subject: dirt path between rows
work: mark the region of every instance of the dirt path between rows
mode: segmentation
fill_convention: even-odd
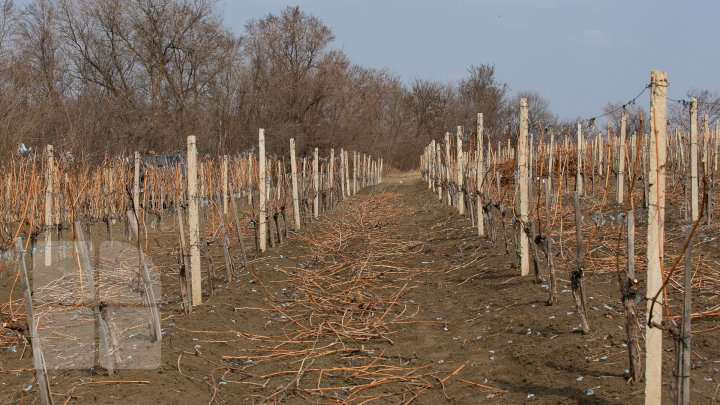
[[[505,245],[478,238],[470,221],[457,215],[455,209],[442,205],[416,176],[397,176],[344,202],[303,231],[259,259],[190,315],[183,315],[171,298],[163,307],[162,367],[152,370],[123,370],[111,377],[82,371],[51,372],[56,403],[192,404],[201,403],[417,403],[421,404],[528,403],[579,403],[602,404],[642,403],[643,385],[625,382],[626,361],[624,318],[619,310],[616,280],[611,274],[588,276],[591,334],[582,336],[563,264],[558,265],[561,274],[559,304],[547,307],[547,289],[528,278],[517,277],[514,254],[505,254]],[[704,364],[693,377],[693,394],[699,403],[711,403],[718,387],[701,376],[714,374],[710,364]],[[717,338],[699,334],[697,338],[699,355],[716,358]],[[18,373],[7,380],[15,401],[31,375]],[[27,359],[4,367],[28,365]],[[671,393],[667,387],[664,394],[669,403]],[[665,375],[670,375],[669,353]]]

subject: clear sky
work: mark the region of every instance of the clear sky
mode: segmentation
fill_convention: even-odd
[[[648,83],[651,69],[665,70],[668,74],[670,98],[682,98],[689,88],[720,89],[720,1],[638,0],[249,0],[220,0],[226,24],[239,34],[247,20],[281,12],[286,6],[299,6],[304,11],[314,15],[331,28],[336,37],[335,46],[342,49],[353,62],[370,67],[387,69],[400,75],[406,82],[418,78],[446,81],[462,78],[469,66],[484,63],[495,64],[497,78],[509,85],[512,90],[536,90],[550,101],[552,109],[563,118],[589,117],[599,115],[607,102],[624,102],[635,96]],[[647,106],[647,94],[637,101]]]

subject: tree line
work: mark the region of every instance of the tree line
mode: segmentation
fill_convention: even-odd
[[[201,153],[224,153],[254,146],[258,127],[267,128],[269,150],[285,150],[288,138],[296,138],[300,152],[311,146],[327,148],[343,145],[362,151],[380,151],[381,157],[403,170],[414,166],[424,143],[463,122],[471,123],[477,111],[484,111],[489,130],[503,131],[509,121],[509,87],[497,79],[493,65],[483,64],[469,67],[467,77],[455,83],[417,79],[407,84],[395,73],[354,64],[345,53],[335,47],[332,30],[315,17],[294,6],[246,23],[242,33],[236,34],[224,25],[220,9],[214,0],[34,0],[20,7],[11,0],[2,0],[0,15],[0,56],[4,62],[0,68],[0,142],[5,146],[3,159],[16,152],[18,142],[30,147],[51,143],[64,150],[93,159],[128,150],[163,153],[182,150],[187,135],[199,135]]]
[[[531,127],[557,125],[558,120],[543,97],[533,92],[521,92],[512,98],[509,86],[498,79],[493,65],[482,63],[468,67],[465,77],[453,83],[419,79],[407,82],[393,72],[358,65],[334,45],[332,29],[297,7],[287,7],[281,13],[247,21],[241,33],[235,33],[225,26],[220,8],[215,0],[32,0],[19,6],[11,0],[0,0],[0,144],[5,146],[0,154],[3,161],[16,152],[19,142],[27,146],[56,145],[56,149],[93,159],[137,149],[147,153],[168,153],[183,150],[187,135],[198,135],[200,153],[222,154],[253,147],[259,126],[267,130],[269,152],[286,150],[287,140],[295,137],[300,154],[312,147],[328,148],[342,146],[373,153],[398,169],[414,168],[424,145],[460,125],[473,129],[476,112],[484,112],[486,133],[493,137],[516,137],[517,99],[523,96],[529,100]]]

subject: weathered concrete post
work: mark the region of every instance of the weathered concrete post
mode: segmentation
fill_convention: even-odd
[[[456,180],[458,189],[457,194],[457,204],[458,212],[461,216],[465,214],[465,208],[463,184],[464,180],[463,177],[463,168],[464,158],[463,154],[462,145],[463,127],[458,125],[456,135]]]
[[[624,178],[625,156],[626,127],[627,123],[627,111],[623,108],[621,116],[620,138],[619,141],[617,161],[618,165],[618,171],[616,192],[617,196],[616,200],[618,204],[623,204],[624,200]]]
[[[192,306],[196,306],[202,304],[201,277],[201,268],[200,247],[198,194],[197,157],[196,136],[188,136],[187,141],[187,187],[189,236],[190,254],[190,269]]]
[[[265,252],[267,248],[267,189],[266,176],[267,170],[265,150],[265,139],[264,128],[259,128],[259,142],[258,167],[259,179],[258,183],[259,193],[259,231],[258,235],[260,252]]]
[[[358,154],[355,150],[353,153],[353,179],[352,177],[353,193],[351,194],[355,195],[357,194],[358,184]]]
[[[529,274],[529,241],[524,229],[528,225],[529,213],[528,165],[527,159],[528,139],[528,108],[527,99],[523,98],[520,101],[520,128],[517,149],[517,155],[519,194],[520,205],[519,214],[520,225],[518,229],[519,234],[518,239],[520,242],[519,246],[520,266],[521,276],[525,276]]]
[[[346,194],[348,196],[352,195],[351,192],[350,178],[349,165],[349,151],[345,151],[345,159],[344,164],[345,172]]]
[[[222,198],[223,218],[226,218],[228,213],[228,204],[229,200],[228,193],[228,156],[224,154],[222,162],[222,173],[221,177],[222,185]]]
[[[328,197],[330,201],[330,207],[332,207],[334,202],[333,194],[335,189],[335,177],[334,173],[335,169],[335,153],[334,149],[330,149],[330,166],[328,172]]]
[[[341,188],[341,196],[343,200],[346,196],[345,168],[345,153],[343,148],[341,148],[340,151],[340,159],[339,176]]]
[[[482,188],[484,179],[484,161],[483,138],[484,123],[483,122],[483,113],[477,113],[476,146],[476,188],[477,186],[476,204],[477,226],[478,236],[483,237],[485,236],[483,209]]]
[[[133,188],[133,213],[135,224],[135,229],[139,230],[139,222],[141,217],[140,210],[140,153],[136,151],[134,154],[134,165]]]
[[[576,184],[575,191],[580,195],[584,195],[583,174],[583,151],[584,147],[583,142],[582,128],[582,124],[578,122],[577,127],[577,157],[576,180]]]
[[[699,217],[699,201],[698,162],[698,131],[697,102],[696,98],[692,98],[690,105],[690,168],[691,190],[691,205],[692,221],[695,222]]]
[[[291,172],[292,191],[293,207],[294,228],[296,231],[301,229],[300,211],[299,202],[298,184],[297,171],[297,163],[295,142],[294,138],[290,138],[290,150]]]
[[[447,191],[446,189],[447,203],[448,205],[452,205],[452,197],[450,183],[451,183],[452,175],[451,153],[450,152],[451,148],[450,143],[450,133],[446,131],[445,138],[445,157],[446,167]]]
[[[46,267],[52,265],[52,233],[51,231],[53,223],[53,198],[54,158],[53,145],[47,145],[46,150],[46,162],[45,179],[46,183],[45,196],[45,242],[44,263]]]
[[[667,77],[665,72],[653,71],[651,75],[650,122],[649,173],[647,243],[647,297],[653,297],[662,287],[663,280],[662,267],[664,252],[664,222],[665,200],[666,116]],[[662,330],[654,327],[648,327],[646,331],[646,341],[645,404],[661,404],[662,378]],[[663,297],[660,293],[656,304],[651,308],[652,302],[648,300],[648,321],[660,323],[662,318]]]
[[[320,190],[319,167],[319,153],[318,148],[314,148],[313,168],[313,184],[314,188],[313,211],[313,217],[317,219],[319,216],[319,198]]]

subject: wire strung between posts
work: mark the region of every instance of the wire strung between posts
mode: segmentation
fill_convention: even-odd
[[[581,120],[580,123],[588,122],[588,126],[592,127],[597,119],[607,116],[623,109],[629,105],[634,105],[637,99],[641,97],[650,87],[650,84],[647,84],[637,95],[628,101],[617,107],[609,111],[604,113],[601,115],[589,118],[590,119]]]
[[[692,100],[691,98],[675,99],[668,97],[667,96],[667,100],[674,102],[676,102],[682,104],[683,106],[687,106],[691,104]],[[720,102],[705,102],[696,100],[696,104],[699,106],[720,106]]]

